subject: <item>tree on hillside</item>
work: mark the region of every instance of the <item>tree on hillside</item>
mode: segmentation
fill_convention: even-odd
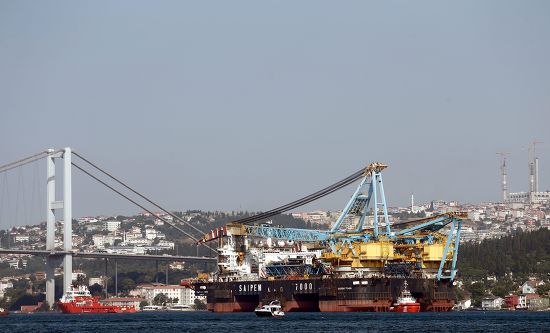
[[[467,288],[465,288],[471,295],[472,304],[475,306],[480,306],[481,304],[481,298],[486,295],[485,294],[485,287],[483,283],[479,282],[477,282],[464,286]]]
[[[92,296],[101,296],[103,292],[103,287],[100,285],[96,283],[90,286],[89,285],[89,290]]]
[[[550,238],[550,230],[546,229],[540,229],[532,232],[516,232],[507,236],[497,239],[486,239],[479,243],[466,243],[461,246],[459,253],[458,267],[463,277],[470,277],[467,273],[476,273],[476,275],[484,271],[486,275],[494,275],[497,277],[503,277],[512,272],[516,276],[543,275],[550,270]],[[478,279],[479,275],[474,278]]]
[[[542,296],[543,295],[548,295],[550,291],[550,283],[546,282],[548,283],[546,283],[542,285],[537,287],[537,293]]]
[[[163,293],[159,293],[154,297],[153,302],[152,300],[153,305],[165,306],[169,299],[167,295]]]
[[[133,279],[128,278],[124,278],[119,284],[121,292],[124,294],[126,294],[130,291],[136,288],[136,284]]]
[[[492,288],[491,291],[493,295],[501,297],[504,297],[514,291],[517,290],[517,287],[512,280],[507,278],[502,278],[504,279],[499,279]]]

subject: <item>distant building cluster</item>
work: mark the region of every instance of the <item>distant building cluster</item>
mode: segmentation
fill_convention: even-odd
[[[508,295],[503,298],[496,296],[486,296],[481,301],[481,306],[482,310],[499,310],[503,309],[512,310],[528,310],[537,311],[546,309],[550,306],[548,297],[543,297],[537,293],[537,287],[544,285],[543,281],[535,279],[529,279],[523,283],[517,293]]]
[[[415,204],[411,201],[411,206],[403,207],[392,207],[388,209],[391,224],[404,220],[426,217],[453,211],[468,211],[469,219],[463,223],[462,241],[480,241],[487,238],[501,237],[515,230],[527,231],[542,228],[550,228],[550,202],[543,200],[539,203],[510,202],[500,203],[461,204],[455,201],[434,200],[428,203]],[[123,254],[141,254],[174,253],[176,245],[174,241],[168,239],[164,231],[164,221],[173,222],[172,216],[162,213],[152,216],[148,212],[137,216],[120,219],[103,216],[78,218],[74,227],[73,244],[79,251],[100,252]],[[45,248],[46,235],[45,222],[37,226],[14,227],[7,232],[9,236],[0,246],[4,248],[14,248],[32,250]],[[342,211],[329,211],[317,210],[309,212],[292,212],[292,216],[310,223],[313,228],[328,228],[341,216]],[[199,221],[204,229],[219,216],[230,216],[236,213],[189,211],[182,214],[182,219],[190,222]],[[0,255],[0,262],[6,262],[14,269],[20,269],[26,266],[25,256],[17,255]],[[64,221],[58,221],[55,243],[58,248],[62,247],[62,232]],[[366,225],[373,225],[372,216],[367,216]]]
[[[322,224],[329,225],[335,222],[341,212],[334,212],[318,210],[311,212],[301,212],[291,213],[292,217],[299,219],[301,219],[314,225],[324,225]]]
[[[395,207],[389,208],[389,218],[391,223],[396,223],[400,221],[424,217],[428,217],[449,212],[458,211],[468,212],[468,220],[464,221],[461,236],[461,242],[479,242],[485,239],[502,237],[515,230],[532,231],[541,228],[550,228],[550,203],[546,202],[534,204],[528,203],[496,203],[464,204],[454,201],[433,200],[429,203],[412,205],[407,207]],[[339,217],[341,211],[328,212],[322,211],[292,213],[292,216],[312,223],[312,226],[324,224],[332,225]],[[373,225],[372,216],[366,216],[366,226]],[[353,224],[349,226],[350,230],[354,228]]]
[[[469,213],[469,220],[466,224],[472,229],[467,229],[463,233],[461,237],[463,241],[476,240],[480,241],[486,238],[493,238],[503,236],[514,230],[531,231],[541,228],[545,228],[550,229],[550,204],[533,204],[515,203],[505,204],[500,203],[496,204],[491,204],[469,205],[467,210]]]

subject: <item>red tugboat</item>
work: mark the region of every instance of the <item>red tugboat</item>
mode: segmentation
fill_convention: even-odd
[[[0,307],[0,317],[3,317],[9,315],[9,311],[7,310],[3,310],[5,309]]]
[[[63,296],[57,304],[63,313],[69,314],[92,313],[132,313],[138,310],[133,306],[116,306],[104,305],[99,302],[99,297],[92,296],[86,286],[83,285],[73,286]]]
[[[420,303],[413,297],[408,289],[407,280],[404,283],[404,288],[401,294],[397,299],[397,301],[394,305],[392,312],[420,312]]]

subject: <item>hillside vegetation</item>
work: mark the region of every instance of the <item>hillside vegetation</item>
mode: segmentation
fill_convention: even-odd
[[[550,230],[546,229],[540,229],[532,232],[517,232],[498,239],[489,239],[485,240],[480,243],[468,243],[462,245],[459,252],[458,267],[460,274],[463,278],[477,279],[492,275],[499,277],[503,277],[510,274],[520,276],[536,275],[542,277],[550,273]]]

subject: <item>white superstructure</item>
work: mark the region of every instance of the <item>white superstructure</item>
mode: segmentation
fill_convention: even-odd
[[[297,249],[296,243],[288,242],[277,242],[275,246],[269,246],[273,243],[269,240],[259,246],[250,246],[250,241],[245,238],[243,244],[236,244],[235,236],[227,236],[225,244],[218,249],[219,259],[218,257],[219,278],[226,281],[237,280],[256,280],[259,278],[267,278],[266,266],[277,263],[280,264],[291,262],[300,262],[311,265],[316,258],[320,258],[321,254],[321,250],[309,251],[305,248]],[[246,251],[239,251],[245,247]]]

